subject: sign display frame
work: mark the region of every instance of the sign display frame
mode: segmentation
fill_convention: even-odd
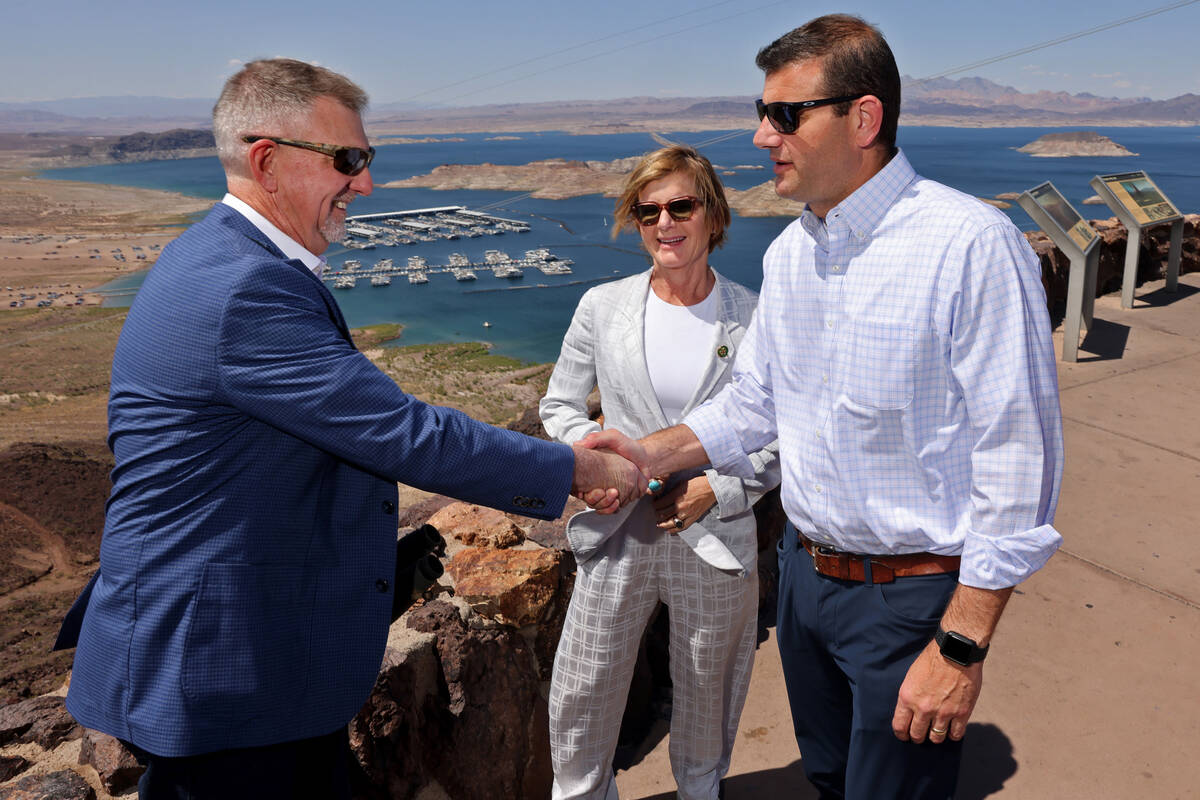
[[[1070,262],[1063,341],[1062,361],[1077,362],[1080,327],[1091,329],[1096,289],[1099,254],[1099,235],[1070,204],[1052,182],[1047,181],[1023,192],[1016,201],[1068,258]]]
[[[1178,275],[1182,250],[1183,216],[1175,205],[1143,170],[1094,176],[1089,183],[1099,196],[1125,226],[1128,232],[1122,285],[1121,306],[1129,310],[1133,305],[1142,230],[1161,224],[1172,224],[1166,274],[1166,289],[1171,292],[1177,291]]]

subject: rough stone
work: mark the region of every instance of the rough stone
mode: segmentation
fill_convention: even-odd
[[[501,511],[468,503],[454,502],[437,511],[427,520],[445,537],[452,537],[466,545],[499,548],[511,547],[524,541],[524,535],[521,529]]]
[[[368,784],[355,790],[356,797],[375,798],[414,797],[434,779],[423,755],[439,746],[440,729],[445,715],[445,685],[437,652],[435,635],[411,630],[402,619],[392,624],[381,669],[369,698],[349,726],[350,745]]]
[[[539,412],[536,406],[525,410],[519,418],[508,425],[508,429],[543,440],[551,440],[542,423]]]
[[[144,769],[137,761],[136,757],[115,738],[107,734],[85,728],[79,756],[79,764],[90,764],[96,771],[106,790],[111,794],[119,794],[136,785]]]
[[[7,781],[26,770],[32,764],[28,760],[18,755],[0,756],[0,782]]]
[[[545,547],[563,550],[570,549],[565,533],[567,522],[575,514],[587,509],[586,504],[573,496],[568,498],[562,515],[554,520],[524,520],[528,525],[525,531],[525,538]]]
[[[95,800],[96,796],[95,792],[81,776],[69,770],[65,770],[46,774],[26,776],[7,786],[0,787],[0,800]]]
[[[560,551],[549,549],[527,550],[492,550],[487,548],[471,547],[458,552],[449,563],[447,570],[455,581],[457,595],[467,600],[479,613],[519,627],[541,621],[558,591],[562,556]]]
[[[413,529],[423,524],[437,512],[455,501],[451,498],[440,495],[432,495],[400,511],[398,515],[398,529]]]
[[[0,708],[0,746],[12,741],[33,742],[48,750],[69,739],[78,737],[83,730],[68,713],[62,697],[46,695],[17,702]]]
[[[552,774],[549,761],[548,714],[528,644],[515,630],[472,615],[469,624],[454,604],[439,600],[414,609],[394,626],[380,675],[368,703],[351,724],[351,742],[371,786],[355,789],[358,796],[379,800],[392,797],[447,796],[462,800],[505,798],[541,798],[549,795]],[[425,636],[406,634],[395,629],[402,625]]]

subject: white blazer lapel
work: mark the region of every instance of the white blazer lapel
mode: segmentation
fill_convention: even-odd
[[[641,281],[630,282],[630,292],[623,298],[628,326],[624,331],[613,331],[622,341],[613,343],[615,351],[624,352],[624,362],[621,366],[626,370],[630,385],[650,419],[643,419],[649,432],[667,427],[668,422],[659,403],[650,378],[646,361],[645,318],[646,303],[650,272],[645,272]],[[632,398],[626,398],[626,407],[632,407]]]

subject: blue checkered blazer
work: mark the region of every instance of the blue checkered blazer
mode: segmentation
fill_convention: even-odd
[[[125,322],[114,357],[109,408],[109,444],[116,456],[97,580],[86,603],[66,706],[78,721],[166,757],[274,743],[325,734],[345,724],[363,704],[379,669],[390,617],[397,525],[397,481],[524,515],[559,516],[573,478],[571,449],[480,424],[454,410],[425,405],[406,394],[355,349],[335,301],[319,280],[298,261],[288,261],[263,234],[231,207],[220,205],[166,248],[145,281]]]

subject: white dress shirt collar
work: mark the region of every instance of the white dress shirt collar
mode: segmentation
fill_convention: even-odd
[[[235,209],[267,236],[276,247],[289,259],[299,260],[319,278],[322,276],[326,263],[324,258],[313,253],[284,233],[264,216],[242,200],[227,192],[221,202]]]

